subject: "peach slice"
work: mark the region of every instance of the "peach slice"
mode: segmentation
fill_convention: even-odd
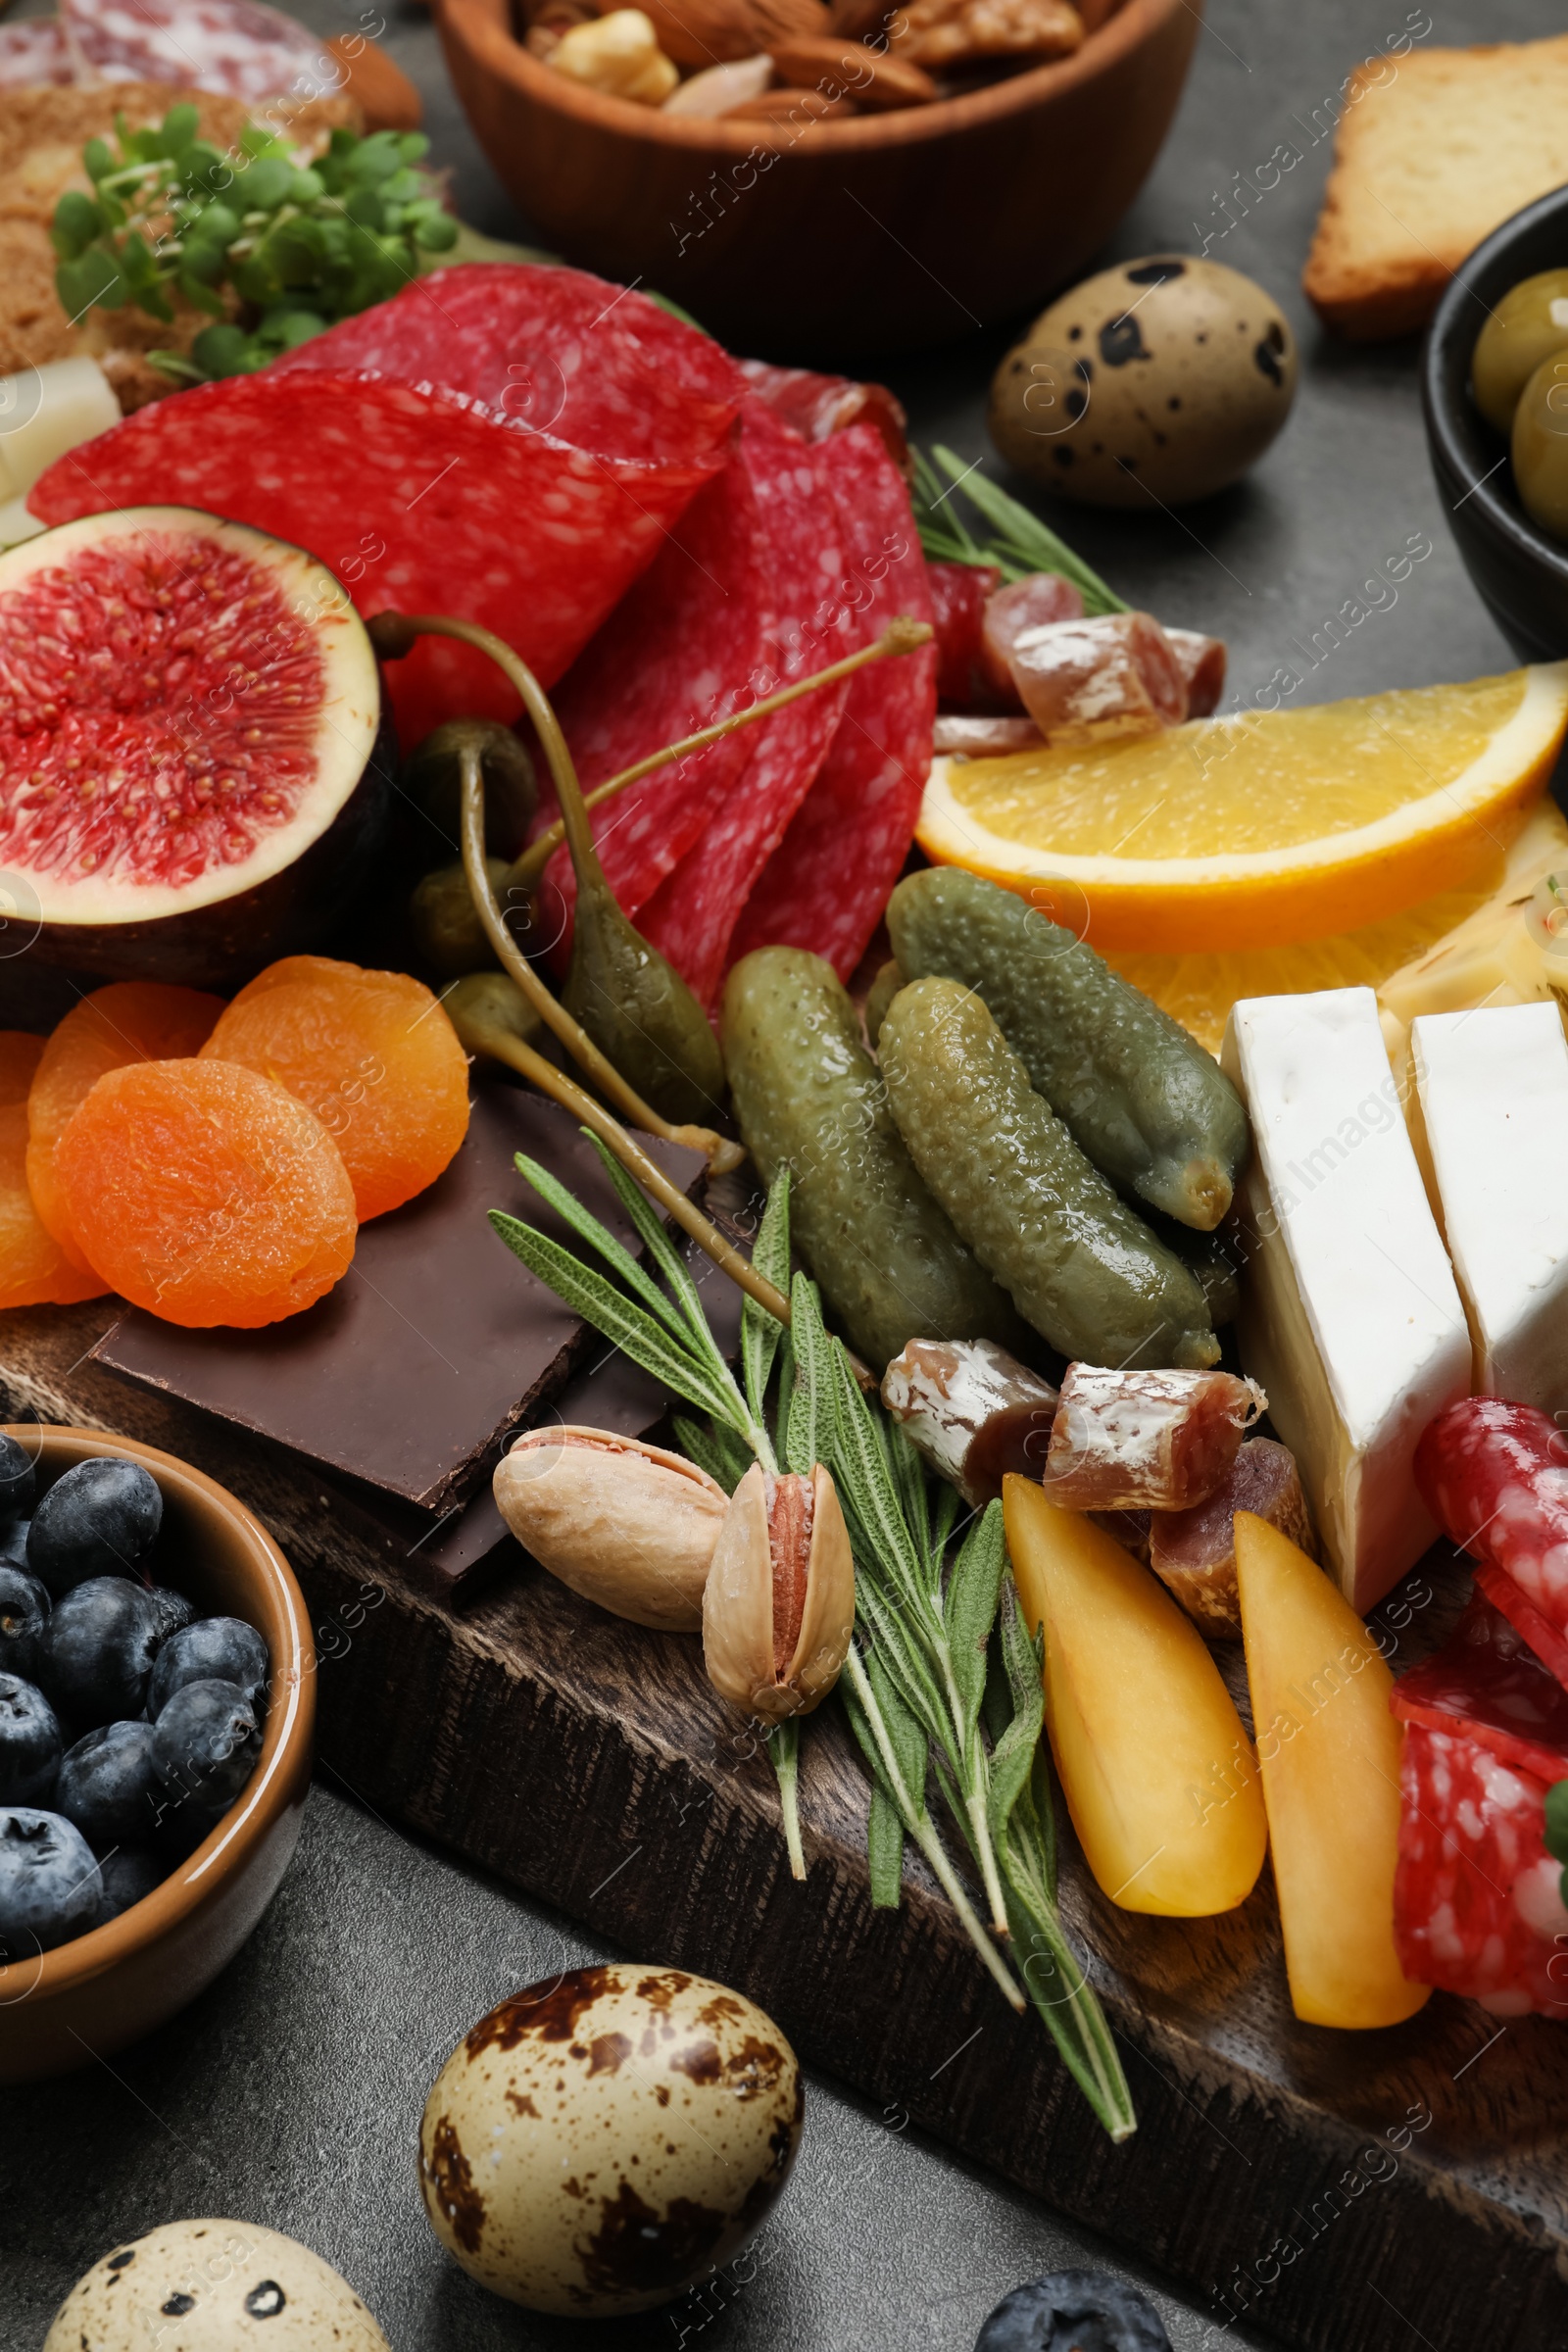
[[[1280,1532],[1252,1513],[1237,1512],[1234,1522],[1236,1561],[1246,1654],[1293,2008],[1303,2023],[1368,2030],[1397,2024],[1423,2007],[1432,1988],[1405,1979],[1395,1951],[1393,1899],[1399,1823],[1400,1730],[1389,1709],[1392,1676],[1364,1624],[1322,1569]]]
[[[1075,1829],[1098,1884],[1125,1910],[1196,1918],[1229,1910],[1245,1900],[1260,1875],[1267,1830],[1252,1748],[1202,1638],[1156,1580],[1088,1517],[1054,1505],[1035,1482],[1009,1474],[1003,1489],[1006,1536],[1022,1609],[1030,1630],[1045,1623],[1047,1718],[1053,1752]]]

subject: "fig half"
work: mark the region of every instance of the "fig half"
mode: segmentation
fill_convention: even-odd
[[[368,872],[390,803],[396,745],[372,646],[345,589],[314,556],[256,529],[181,507],[141,507],[78,518],[0,555],[0,911],[7,918],[0,950],[107,976],[223,988],[288,952],[316,945],[340,922]]]

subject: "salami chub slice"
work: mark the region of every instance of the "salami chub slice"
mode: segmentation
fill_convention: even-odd
[[[493,627],[552,685],[662,546],[664,534],[724,462],[741,380],[718,347],[633,294],[566,270],[472,265],[434,273],[392,302],[319,337],[287,364],[203,387],[144,409],[48,469],[28,497],[32,511],[50,524],[127,504],[181,504],[248,522],[307,548],[337,572],[365,615],[390,608],[466,617]],[[387,673],[405,743],[456,714],[515,715],[516,702],[490,663],[466,648],[425,641]]]
[[[1491,1396],[1476,1396],[1450,1404],[1426,1430],[1415,1452],[1415,1479],[1424,1502],[1449,1539],[1483,1563],[1477,1582],[1562,1683],[1568,1688],[1568,1438],[1541,1409]]]
[[[1505,1761],[1549,1783],[1568,1776],[1568,1693],[1504,1617],[1477,1591],[1446,1645],[1431,1658],[1398,1679],[1390,1700],[1395,1716],[1437,1730],[1469,1738]]]
[[[325,51],[323,40],[295,20],[254,0],[61,0],[59,24],[82,65],[81,79],[114,82],[144,81],[219,91],[247,101],[287,94],[302,97],[319,96],[340,85],[341,74]]]

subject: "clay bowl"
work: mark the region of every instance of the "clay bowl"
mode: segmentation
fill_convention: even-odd
[[[40,1490],[82,1458],[114,1454],[143,1463],[163,1490],[165,1514],[158,1554],[159,1576],[187,1594],[202,1614],[235,1614],[254,1625],[267,1642],[271,1665],[271,1695],[261,1761],[243,1796],[203,1842],[151,1895],[107,1925],[34,1958],[0,1967],[0,2082],[60,2074],[111,2054],[170,2018],[208,1985],[247,1939],[279,1884],[296,1844],[310,1777],[315,1707],[314,1653],[306,1605],[284,1557],[257,1520],[226,1490],[167,1453],[97,1431],[17,1424],[6,1432],[36,1453]]]
[[[1071,280],[1107,238],[1152,167],[1180,96],[1200,15],[1187,0],[1106,0],[1084,11],[1094,28],[1076,56],[925,107],[808,125],[694,122],[595,92],[550,70],[512,37],[508,0],[435,0],[450,74],[483,150],[521,210],[574,264],[667,295],[739,353],[777,359],[866,359],[953,339],[1018,313]]]
[[[1516,652],[1527,662],[1557,660],[1568,654],[1568,547],[1548,536],[1528,516],[1515,492],[1505,440],[1483,417],[1470,397],[1470,364],[1474,343],[1492,306],[1520,279],[1568,263],[1568,187],[1544,196],[1504,222],[1470,255],[1451,280],[1435,315],[1423,357],[1423,399],[1430,457],[1456,542],[1474,584]]]

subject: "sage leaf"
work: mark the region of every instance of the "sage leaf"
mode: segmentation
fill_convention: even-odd
[[[870,1900],[873,1908],[897,1909],[901,1903],[905,1839],[904,1826],[897,1807],[882,1782],[874,1777],[871,1788],[867,1831],[867,1849]]]

